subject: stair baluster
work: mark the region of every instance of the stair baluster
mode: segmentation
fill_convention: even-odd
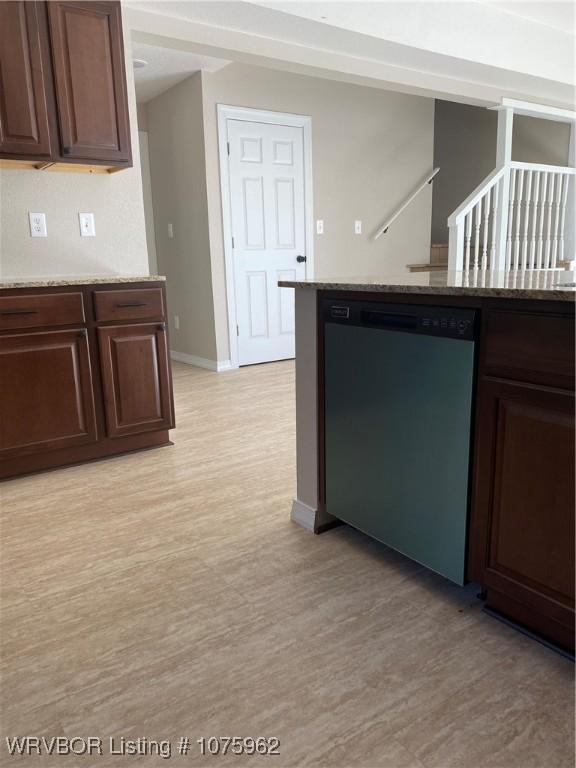
[[[491,233],[490,260],[490,268],[492,269],[495,261],[497,229],[496,225],[497,221],[497,211],[498,201],[500,198],[502,191],[502,184],[501,180],[499,180],[493,188],[492,197],[492,210]]]
[[[464,270],[468,271],[470,268],[470,249],[471,245],[472,223],[472,211],[470,211],[465,220],[466,229],[465,242],[465,251]]]
[[[532,185],[532,171],[528,170],[526,173],[526,194],[523,211],[523,234],[521,246],[521,269],[525,270],[527,267],[528,241],[528,230],[531,211]]]
[[[552,249],[552,269],[557,267],[559,234],[560,214],[560,209],[563,193],[564,179],[558,174],[556,186],[556,194],[554,200],[554,223]]]
[[[570,183],[574,183],[571,177],[566,177],[562,196],[561,207],[561,216],[559,246],[559,257],[562,262],[565,257],[565,242],[564,237],[565,229],[566,209],[569,187]]]
[[[520,237],[520,233],[522,210],[523,191],[524,181],[524,170],[520,170],[517,188],[518,188],[517,197],[515,204],[515,227],[514,250],[514,264],[513,269],[518,271],[519,267]]]
[[[532,216],[532,224],[530,242],[530,250],[529,269],[535,269],[536,249],[536,228],[538,212],[539,191],[541,172],[536,170],[535,175],[535,181],[533,193]]]
[[[484,197],[484,225],[483,234],[482,257],[481,267],[483,271],[487,269],[488,238],[488,233],[490,213],[490,209],[491,189],[489,189]]]
[[[547,209],[547,224],[546,229],[545,252],[545,268],[551,268],[551,238],[552,216],[552,212],[554,192],[554,174],[550,174],[547,203],[546,205]]]
[[[544,245],[543,236],[544,228],[545,208],[546,208],[545,204],[547,192],[548,177],[548,173],[543,173],[543,181],[541,189],[540,208],[539,228],[538,237],[538,246],[537,269],[543,268],[543,249]]]
[[[513,228],[514,208],[516,177],[516,171],[514,168],[511,172],[510,193],[508,207],[508,223],[507,236],[506,253],[505,268],[508,272],[512,267],[512,234]]]

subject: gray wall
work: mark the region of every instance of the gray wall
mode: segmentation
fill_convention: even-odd
[[[202,76],[197,73],[149,102],[146,109],[157,259],[159,271],[167,276],[167,295],[172,349],[183,354],[211,360],[217,360],[214,324],[214,307],[212,287],[206,182],[205,151],[202,112]],[[174,238],[168,238],[168,223],[172,223]],[[180,317],[180,330],[175,329],[174,315]]]
[[[125,46],[133,161],[133,168],[112,174],[94,174],[69,171],[40,171],[32,169],[0,169],[0,275],[4,277],[15,276],[92,276],[112,273],[139,275],[148,274],[148,265],[137,125],[130,38],[125,26],[124,42]],[[29,232],[28,211],[47,213],[48,238],[31,238]],[[78,212],[91,212],[95,214],[96,238],[80,237]]]
[[[434,123],[434,166],[441,169],[434,183],[432,210],[432,243],[448,243],[447,218],[483,180],[496,166],[497,113],[492,110],[436,99]],[[565,166],[568,162],[569,136],[569,125],[535,118],[516,116],[514,122],[512,160]]]

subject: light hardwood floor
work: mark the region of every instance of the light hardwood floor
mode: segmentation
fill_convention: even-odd
[[[175,365],[177,427],[174,446],[8,482],[2,485],[1,584],[2,694],[0,764],[89,766],[238,765],[384,766],[388,768],[567,768],[573,765],[573,664],[481,612],[473,589],[460,590],[345,526],[317,537],[289,522],[289,510],[295,488],[293,366],[289,361],[216,374],[184,365]],[[8,759],[4,735],[112,736],[192,739],[192,754],[170,759],[121,757]],[[281,757],[198,757],[195,739],[201,736],[278,736]]]

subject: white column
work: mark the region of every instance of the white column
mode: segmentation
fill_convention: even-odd
[[[496,229],[496,251],[493,269],[504,271],[508,222],[508,209],[510,185],[510,174],[506,173],[502,178],[495,225]],[[497,169],[510,164],[512,155],[513,110],[509,108],[498,109],[496,165]]]
[[[449,256],[448,270],[453,271],[459,271],[463,270],[464,242],[464,222],[462,222],[449,226],[449,246],[448,250]]]
[[[576,259],[576,226],[575,221],[576,215],[575,211],[576,205],[576,177],[567,177],[564,182],[568,184],[568,189],[565,219],[563,256],[564,260],[574,262]],[[571,167],[576,167],[576,122],[571,122],[570,139],[569,156],[568,165]],[[570,266],[574,269],[574,263]]]

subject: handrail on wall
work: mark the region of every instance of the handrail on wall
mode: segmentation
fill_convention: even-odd
[[[377,240],[381,235],[386,233],[391,225],[403,211],[426,186],[432,182],[434,178],[440,170],[440,167],[435,168],[395,212],[385,224],[384,224],[378,229],[373,237],[373,240]]]

